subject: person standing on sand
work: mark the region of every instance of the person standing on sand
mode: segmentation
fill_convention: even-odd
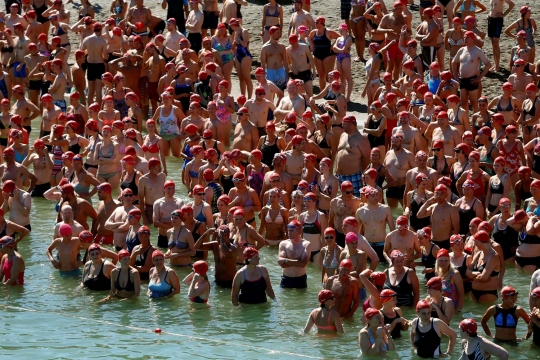
[[[298,39],[298,35],[292,33],[289,37],[289,45],[286,49],[287,58],[289,62],[290,71],[289,76],[292,79],[299,79],[303,81],[306,89],[306,93],[309,97],[313,96],[313,86],[312,86],[314,74],[316,73],[315,63],[312,54],[308,45],[299,43]]]
[[[393,79],[396,80],[399,78],[399,74],[401,74],[401,66],[404,55],[399,48],[399,38],[401,34],[405,34],[407,31],[406,19],[403,15],[403,4],[399,1],[395,1],[393,5],[393,10],[391,14],[384,15],[377,30],[381,33],[385,33],[385,45],[389,43],[393,40],[395,41],[388,49],[388,60],[387,71],[393,75]]]
[[[467,31],[464,36],[465,47],[459,49],[452,61],[452,72],[455,77],[459,79],[461,94],[461,104],[471,104],[473,108],[473,113],[479,112],[478,104],[479,92],[478,90],[481,85],[481,80],[489,71],[491,67],[491,63],[482,50],[475,45],[476,35],[471,31]],[[484,70],[478,75],[480,62],[484,63]]]
[[[289,35],[297,33],[297,29],[301,26],[306,26],[309,32],[315,27],[315,22],[313,19],[312,15],[308,12],[302,9],[302,0],[294,0],[294,12],[291,16],[289,23],[289,27],[288,34]]]
[[[488,36],[491,40],[493,50],[494,64],[493,68],[483,61],[486,65],[486,69],[498,72],[500,71],[500,62],[501,52],[499,44],[500,40],[500,36],[503,30],[504,17],[505,17],[511,12],[515,5],[512,0],[490,0],[490,11],[488,17]],[[503,12],[505,2],[508,4],[507,10]],[[475,106],[475,113],[478,109]]]
[[[101,76],[105,71],[105,64],[104,59],[108,57],[107,48],[107,43],[101,36],[102,27],[101,23],[94,23],[94,34],[86,38],[81,45],[81,50],[86,51],[87,55],[87,72],[86,76],[88,81],[88,103],[90,104],[94,102],[94,94],[96,97],[96,103],[97,101],[100,105],[102,101],[102,83]]]
[[[286,47],[285,45],[280,43],[279,40],[282,36],[282,32],[280,28],[276,26],[272,26],[269,31],[270,36],[270,40],[262,46],[260,56],[261,66],[266,72],[266,78],[277,86],[280,90],[284,90],[287,84],[289,69],[289,64],[287,60]]]

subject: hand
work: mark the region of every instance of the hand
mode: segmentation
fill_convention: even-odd
[[[54,260],[51,261],[51,262],[54,268],[59,269],[59,265],[58,261]]]
[[[277,261],[279,265],[281,265],[285,264],[287,259],[279,257],[278,257]]]
[[[29,149],[29,153],[33,153],[35,150],[34,146],[31,146]]]
[[[361,94],[361,97],[364,98],[366,96],[367,92],[365,89]]]
[[[385,330],[385,328],[383,327],[378,327],[376,333],[376,334],[379,338],[383,333]]]
[[[193,277],[192,278],[192,282],[196,282],[200,277],[200,276],[198,273],[194,273]]]

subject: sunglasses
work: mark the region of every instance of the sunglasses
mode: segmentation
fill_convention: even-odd
[[[233,182],[241,182],[244,180],[242,179],[233,179]]]
[[[425,181],[430,179],[427,177],[423,177],[419,179],[422,181]]]
[[[291,231],[298,229],[294,226],[287,226],[287,230],[290,231]]]
[[[510,208],[511,206],[511,204],[503,204],[499,207],[504,208]]]
[[[198,193],[195,195],[199,196],[203,196],[206,194],[204,193]]]
[[[436,151],[441,151],[441,149],[439,148],[434,148],[431,150]]]
[[[324,238],[327,240],[334,239],[334,236],[325,236]]]
[[[522,65],[514,65],[515,69],[516,68],[522,67]]]
[[[345,194],[351,194],[354,192],[352,191],[344,191]]]
[[[412,48],[417,48],[417,45],[412,44],[408,44],[410,45],[407,45],[407,47]]]
[[[503,297],[513,297],[518,295],[518,292],[513,292],[515,293],[511,293],[503,295]]]
[[[150,235],[150,232],[148,231],[143,231],[138,233],[140,235]]]
[[[123,197],[133,197],[133,194],[124,194]]]
[[[454,152],[458,154],[463,152],[459,149],[454,149]]]
[[[237,113],[238,116],[242,116],[246,114],[244,113]]]
[[[280,182],[280,179],[277,179],[269,181],[272,183],[276,182]]]
[[[297,187],[297,190],[304,191],[302,190],[307,190],[307,188],[303,187]]]
[[[267,94],[264,92],[256,92],[257,97],[258,96],[263,96]]]

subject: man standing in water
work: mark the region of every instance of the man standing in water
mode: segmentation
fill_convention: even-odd
[[[267,43],[262,46],[260,56],[261,66],[266,72],[266,78],[275,84],[279,89],[284,90],[287,84],[287,75],[289,72],[289,68],[287,60],[286,49],[285,45],[279,42],[282,33],[280,28],[276,26],[272,26],[269,31],[270,39]]]
[[[49,155],[44,143],[42,139],[36,139],[34,142],[34,146],[30,148],[27,155],[22,164],[24,166],[28,168],[30,164],[32,165],[34,174],[37,179],[35,187],[31,193],[31,197],[43,197],[44,192],[51,188],[50,183],[51,174],[53,166],[54,165]]]
[[[215,266],[215,284],[224,288],[232,288],[232,284],[237,271],[236,265],[238,256],[242,253],[242,249],[236,244],[230,242],[230,229],[225,225],[221,225],[217,230],[212,228],[208,229],[199,239],[194,246],[196,250],[209,251],[213,251]],[[218,240],[209,242],[203,243],[211,233],[217,235]]]
[[[377,254],[380,261],[385,261],[384,253],[386,226],[388,225],[390,231],[394,231],[394,226],[393,219],[390,207],[379,202],[379,190],[368,186],[367,199],[367,204],[364,205],[356,211],[356,219],[360,222],[361,226],[360,232],[366,239]]]
[[[30,218],[30,213],[32,202],[30,194],[16,186],[15,182],[8,180],[3,182],[2,190],[3,200],[2,209],[5,215],[9,212],[9,220],[17,224],[26,228],[31,231]]]
[[[73,208],[69,205],[64,205],[60,212],[62,221],[56,223],[54,227],[53,234],[53,241],[60,236],[59,230],[62,225],[65,224],[69,225],[71,228],[73,236],[78,237],[81,232],[85,230],[81,224],[74,220],[73,215]]]
[[[150,171],[139,179],[139,207],[143,215],[143,222],[146,226],[153,222],[153,207],[155,202],[164,195],[164,191],[162,190],[164,186],[166,178],[165,174],[161,170],[161,164],[159,159],[155,158],[151,158],[148,162],[148,164]]]
[[[85,231],[89,229],[87,221],[89,216],[92,220],[92,225],[91,232],[95,235],[98,223],[97,218],[97,214],[95,210],[92,206],[88,201],[78,197],[75,194],[73,185],[69,182],[68,184],[61,186],[62,200],[60,206],[61,212],[60,210],[57,218],[57,222],[62,221],[60,214],[62,211],[63,207],[68,205],[72,208],[73,214],[73,218],[84,227]]]
[[[283,153],[285,157],[285,171],[289,174],[292,179],[293,185],[294,191],[301,180],[302,174],[302,170],[304,167],[305,153],[304,153],[306,142],[304,138],[300,135],[296,135],[291,139],[292,149]]]
[[[82,248],[80,241],[78,237],[72,237],[72,229],[67,223],[60,226],[59,232],[60,238],[56,238],[46,250],[46,253],[53,266],[57,269],[64,272],[77,271],[83,265],[82,261],[78,260],[79,253]],[[57,257],[53,256],[52,252],[55,248],[57,251]]]
[[[436,244],[441,248],[449,250],[450,248],[450,236],[459,234],[459,214],[457,208],[455,207],[446,200],[448,189],[445,185],[440,184],[436,186],[433,197],[424,202],[417,214],[417,218],[421,219],[431,216],[432,242]]]
[[[102,83],[101,76],[105,71],[105,64],[104,59],[108,58],[107,47],[107,42],[101,37],[102,25],[98,22],[93,25],[94,29],[94,34],[85,38],[81,45],[81,50],[86,51],[87,55],[87,69],[88,91],[88,104],[94,103],[94,93],[96,96],[96,102],[101,104],[102,100]]]
[[[401,73],[402,62],[404,55],[399,48],[399,39],[401,34],[405,34],[407,31],[406,19],[403,15],[403,4],[400,0],[394,2],[392,13],[387,14],[382,17],[380,24],[377,29],[377,33],[385,33],[385,45],[391,43],[392,43],[388,49],[388,61],[387,72],[393,74],[393,79],[397,80]]]
[[[336,157],[336,174],[340,184],[346,181],[352,182],[355,197],[360,197],[360,189],[362,186],[362,174],[369,163],[370,155],[370,148],[368,139],[360,133],[357,128],[356,118],[351,115],[343,117],[343,133],[340,138],[338,146],[338,151]]]
[[[311,254],[311,247],[310,242],[301,238],[302,228],[301,223],[296,220],[292,220],[287,226],[287,230],[289,235],[289,239],[282,241],[279,245],[279,250],[278,263],[282,268],[282,277],[280,286],[283,288],[307,288],[307,280],[306,267]]]
[[[515,5],[513,1],[509,0],[490,0],[490,11],[488,17],[488,28],[487,35],[491,40],[495,65],[491,67],[486,62],[486,69],[498,72],[500,71],[500,61],[501,53],[499,43],[504,24],[504,18],[511,12]],[[503,12],[505,3],[508,4],[507,10]],[[477,110],[475,107],[475,113]]]
[[[417,166],[416,165],[413,153],[403,148],[403,135],[398,133],[391,137],[391,144],[392,148],[388,151],[385,157],[384,165],[395,180],[394,186],[387,188],[386,196],[388,205],[392,208],[397,208],[398,202],[403,206],[403,201],[406,185],[406,177],[407,171]]]
[[[452,60],[452,72],[455,77],[459,79],[461,100],[461,104],[471,104],[473,108],[473,113],[479,112],[478,103],[479,96],[478,91],[482,78],[490,71],[491,63],[481,48],[477,47],[475,44],[476,35],[471,31],[466,31],[464,37],[465,47],[460,48]],[[478,75],[481,61],[484,65],[484,70]],[[496,38],[497,45],[500,39]],[[502,27],[502,17],[500,20]],[[500,57],[500,52],[498,56]]]
[[[122,206],[117,207],[105,223],[105,228],[114,232],[114,237],[113,241],[116,251],[119,251],[125,248],[126,244],[126,239],[129,229],[128,216],[130,211],[136,207],[132,205],[134,200],[132,189],[126,188],[121,192]]]
[[[96,236],[93,242],[100,244],[109,245],[113,244],[114,236],[114,232],[105,227],[106,222],[119,205],[112,197],[112,188],[110,184],[105,182],[97,186],[97,194],[100,201],[97,210],[97,217],[98,223],[96,231]]]
[[[171,213],[175,210],[179,209],[184,205],[184,201],[175,196],[175,183],[171,180],[166,180],[163,186],[164,196],[161,198],[154,202],[153,213],[153,221],[154,227],[158,228],[158,240],[157,245],[161,248],[167,248],[168,242],[167,231],[173,227],[171,217]]]
[[[407,217],[403,216],[399,216],[396,222],[397,229],[392,231],[386,236],[384,248],[384,256],[387,262],[391,264],[390,253],[394,250],[399,250],[404,254],[405,262],[405,266],[409,267],[413,261],[421,256],[421,251],[417,236],[414,231],[409,230],[409,222]]]
[[[353,316],[358,307],[360,302],[359,295],[359,280],[349,275],[353,266],[351,260],[346,259],[341,261],[338,269],[339,271],[338,275],[335,275],[328,278],[326,284],[326,289],[331,290],[335,297],[335,303],[332,309],[337,311],[342,318],[349,318]],[[348,233],[346,237],[357,237],[355,233]]]
[[[330,203],[329,222],[329,226],[335,229],[336,233],[336,243],[343,248],[345,245],[345,234],[342,227],[343,220],[348,217],[354,216],[361,204],[361,200],[353,194],[354,191],[352,183],[348,181],[344,181],[341,185],[341,196],[332,199]]]

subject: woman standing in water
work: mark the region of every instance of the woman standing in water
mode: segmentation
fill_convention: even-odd
[[[460,360],[464,360],[471,359],[475,360],[490,359],[492,355],[502,360],[506,360],[509,359],[508,352],[500,346],[484,338],[477,335],[477,324],[475,320],[469,318],[461,321],[459,325],[459,333],[462,340],[462,349],[463,349]]]
[[[310,314],[304,329],[304,333],[309,333],[314,324],[317,328],[319,333],[337,333],[335,332],[343,333],[343,328],[340,317],[337,311],[329,309],[335,304],[335,298],[333,294],[330,290],[321,290],[318,295],[318,299],[320,304],[320,307],[313,310]]]
[[[286,222],[289,217],[289,211],[280,204],[281,192],[278,188],[273,188],[268,191],[268,197],[270,204],[263,207],[260,214],[261,220],[258,233],[265,238],[269,245],[278,245],[283,240],[287,239]]]
[[[159,250],[154,250],[152,254],[152,262],[154,266],[150,269],[149,274],[148,296],[155,299],[162,298],[169,298],[180,293],[180,283],[177,275],[174,270],[165,266],[165,259],[163,253]]]
[[[139,272],[134,268],[129,265],[130,261],[130,254],[128,250],[124,249],[118,253],[120,268],[115,267],[111,273],[111,291],[109,297],[115,296],[122,298],[129,298],[138,297],[140,294],[140,279]]]
[[[389,327],[385,326],[383,314],[382,315],[378,309],[370,308],[365,311],[365,316],[367,323],[365,327],[359,331],[358,340],[363,355],[373,355],[383,353],[385,353],[390,350],[395,350],[395,345],[392,337],[390,334]]]
[[[441,335],[446,335],[450,339],[447,350],[444,355],[449,356],[453,351],[457,337],[455,331],[450,328],[446,323],[439,319],[431,317],[432,311],[431,304],[425,300],[420,300],[416,306],[417,318],[413,319],[411,324],[410,339],[411,344],[417,355],[422,358],[429,358],[438,357],[442,355],[440,347],[441,343]]]
[[[2,256],[0,262],[0,270],[1,268],[0,279],[4,285],[24,285],[24,278],[25,262],[21,255],[12,248],[15,244],[15,239],[10,236],[5,236],[0,239],[0,253]]]
[[[274,293],[269,276],[268,271],[265,266],[259,264],[260,259],[258,250],[254,247],[248,245],[243,252],[245,266],[238,270],[233,280],[233,285],[231,293],[231,300],[234,305],[238,305],[238,303],[253,304],[258,304],[267,302],[267,296],[272,299],[276,299]]]
[[[193,270],[192,277],[188,292],[188,298],[194,303],[207,304],[210,292],[210,284],[208,280],[207,273],[209,268],[207,263],[203,260],[199,260],[193,264]]]

